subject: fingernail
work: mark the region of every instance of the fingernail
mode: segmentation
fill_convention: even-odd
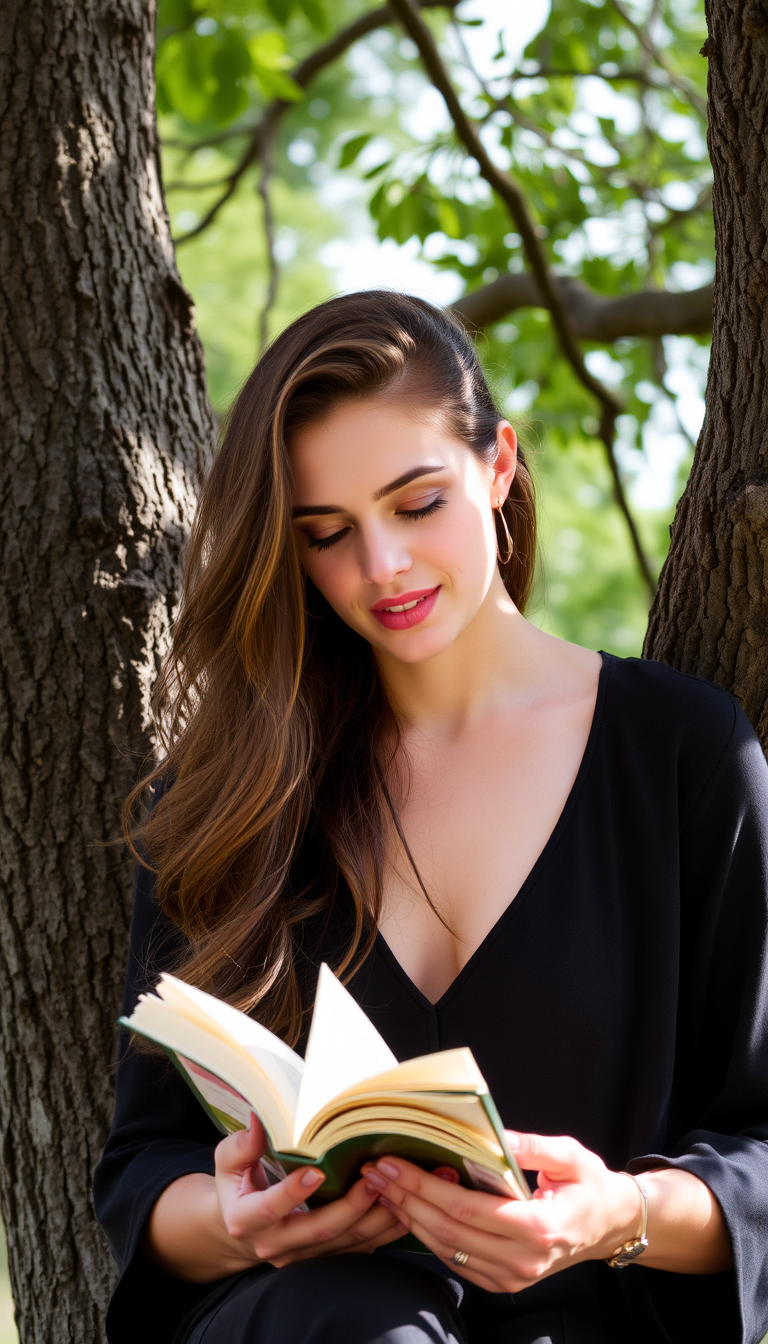
[[[383,1176],[379,1175],[375,1170],[366,1173],[366,1180],[369,1186],[374,1188],[378,1191],[386,1189],[387,1183]]]
[[[512,1131],[505,1131],[508,1146],[512,1149],[517,1149],[521,1146],[520,1137]]]
[[[389,1210],[395,1212],[395,1207],[389,1200],[382,1196],[378,1198],[378,1203],[380,1204]]]
[[[434,1170],[432,1174],[443,1180],[453,1183],[458,1183],[460,1179],[457,1171],[451,1167],[443,1166]]]
[[[385,1160],[380,1160],[377,1164],[378,1170],[390,1179],[398,1179],[400,1176],[400,1170],[393,1164]]]
[[[311,1187],[317,1185],[323,1178],[323,1173],[313,1170],[306,1170],[303,1174],[299,1183],[304,1187]]]

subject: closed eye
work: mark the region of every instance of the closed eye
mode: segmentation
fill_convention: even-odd
[[[426,506],[411,510],[407,510],[403,509],[398,511],[398,515],[411,519],[421,519],[437,512],[446,502],[444,497],[438,496]]]
[[[404,509],[398,510],[398,516],[413,520],[425,518],[435,513],[445,505],[445,497],[439,496],[423,507],[412,509]],[[326,537],[307,537],[308,547],[323,551],[328,549],[339,542],[349,531],[350,527],[346,527]]]
[[[326,537],[307,537],[308,548],[315,548],[321,551],[325,550],[336,544],[350,529],[346,527],[337,532]]]

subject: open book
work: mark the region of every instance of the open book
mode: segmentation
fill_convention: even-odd
[[[311,1202],[323,1202],[342,1194],[357,1177],[362,1163],[387,1154],[403,1156],[425,1167],[454,1166],[463,1183],[515,1198],[529,1198],[527,1183],[506,1143],[503,1127],[484,1080],[469,1048],[448,1050],[398,1063],[376,1028],[325,963],[320,972],[305,1060],[249,1015],[170,975],[163,974],[153,993],[141,996],[130,1018],[120,1018],[121,1024],[162,1045],[219,1129],[225,1134],[246,1126],[253,1110],[264,1125],[270,1149],[265,1165],[280,1177],[303,1164],[323,1169],[327,1179]]]

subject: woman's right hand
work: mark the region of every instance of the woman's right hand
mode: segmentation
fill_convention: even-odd
[[[395,1216],[378,1203],[378,1193],[368,1189],[362,1176],[343,1197],[306,1213],[298,1207],[323,1185],[324,1175],[313,1167],[299,1169],[278,1183],[270,1186],[260,1160],[267,1146],[263,1127],[254,1114],[249,1129],[236,1132],[220,1142],[215,1150],[216,1188],[222,1216],[228,1235],[241,1245],[245,1260],[281,1267],[298,1260],[325,1255],[352,1252],[370,1252],[403,1236],[406,1232]]]

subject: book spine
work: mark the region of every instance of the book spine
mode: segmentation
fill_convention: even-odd
[[[489,1120],[493,1128],[517,1190],[519,1198],[527,1200],[531,1198],[531,1193],[526,1178],[508,1144],[503,1123],[490,1093],[486,1092],[481,1094],[480,1098]]]

